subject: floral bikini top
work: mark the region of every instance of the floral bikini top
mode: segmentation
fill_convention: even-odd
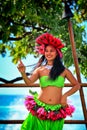
[[[64,83],[65,79],[63,76],[59,76],[54,80],[48,78],[50,77],[46,76],[42,76],[41,78],[40,76],[40,86],[43,88],[50,86],[54,86],[60,88],[64,87]]]

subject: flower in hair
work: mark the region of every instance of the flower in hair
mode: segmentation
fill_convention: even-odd
[[[45,46],[47,45],[51,45],[56,48],[57,51],[60,57],[62,58],[62,54],[61,49],[65,46],[60,39],[55,37],[52,35],[48,33],[45,33],[36,38],[36,43],[38,44],[35,48],[36,52],[40,54],[44,55],[45,51]]]
[[[44,55],[44,53],[45,45],[43,44],[39,46],[35,46],[35,49],[37,53]]]

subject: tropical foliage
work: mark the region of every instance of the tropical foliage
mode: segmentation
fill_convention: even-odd
[[[14,0],[1,0],[0,5],[0,52],[3,57],[5,56],[7,51],[9,50],[9,51],[14,63],[17,63],[18,59],[21,58],[26,57],[26,55],[31,54],[35,54],[33,55],[37,56],[34,51],[35,42],[35,38],[40,34],[41,34],[45,32],[49,32],[58,37],[62,39],[64,43],[66,43],[67,50],[64,53],[64,60],[65,64],[69,67],[73,64],[73,59],[71,53],[72,53],[71,48],[70,40],[69,39],[68,24],[67,19],[62,19],[62,15],[64,8],[64,2],[67,1],[74,15],[71,19],[73,27],[74,35],[75,37],[76,49],[78,56],[80,68],[85,77],[87,77],[87,36],[86,38],[87,33],[85,29],[85,24],[83,24],[83,22],[87,23],[87,4],[86,0],[42,0]]]

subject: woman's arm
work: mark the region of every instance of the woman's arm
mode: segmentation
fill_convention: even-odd
[[[39,77],[39,73],[37,68],[30,77],[27,77],[26,73],[25,72],[26,70],[24,65],[22,61],[20,59],[18,66],[19,67],[17,67],[23,78],[25,82],[28,86],[32,83],[36,81]]]
[[[70,72],[67,68],[66,70],[66,77],[72,85],[73,86],[69,91],[65,93],[66,96],[70,96],[76,92],[76,91],[80,89],[80,84],[79,83],[75,78],[71,72],[71,70]]]
[[[61,104],[67,104],[67,97],[72,95],[77,91],[80,89],[80,84],[79,83],[75,78],[71,72],[71,70],[70,72],[67,68],[65,71],[65,76],[69,81],[72,85],[73,87],[68,91],[64,93],[61,100]]]

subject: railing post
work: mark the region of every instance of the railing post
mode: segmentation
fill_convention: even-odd
[[[74,36],[72,26],[72,24],[69,18],[68,21],[68,27],[70,38],[71,45],[72,49],[72,54],[73,58],[76,71],[77,78],[79,82],[80,84],[81,82],[80,71],[79,67],[78,58],[76,52],[76,48],[74,40]],[[83,88],[81,87],[82,88],[78,91],[80,92],[80,97],[82,105],[84,117],[87,122],[87,114],[86,109],[85,98],[84,97]],[[87,129],[87,125],[86,123],[86,127]]]

